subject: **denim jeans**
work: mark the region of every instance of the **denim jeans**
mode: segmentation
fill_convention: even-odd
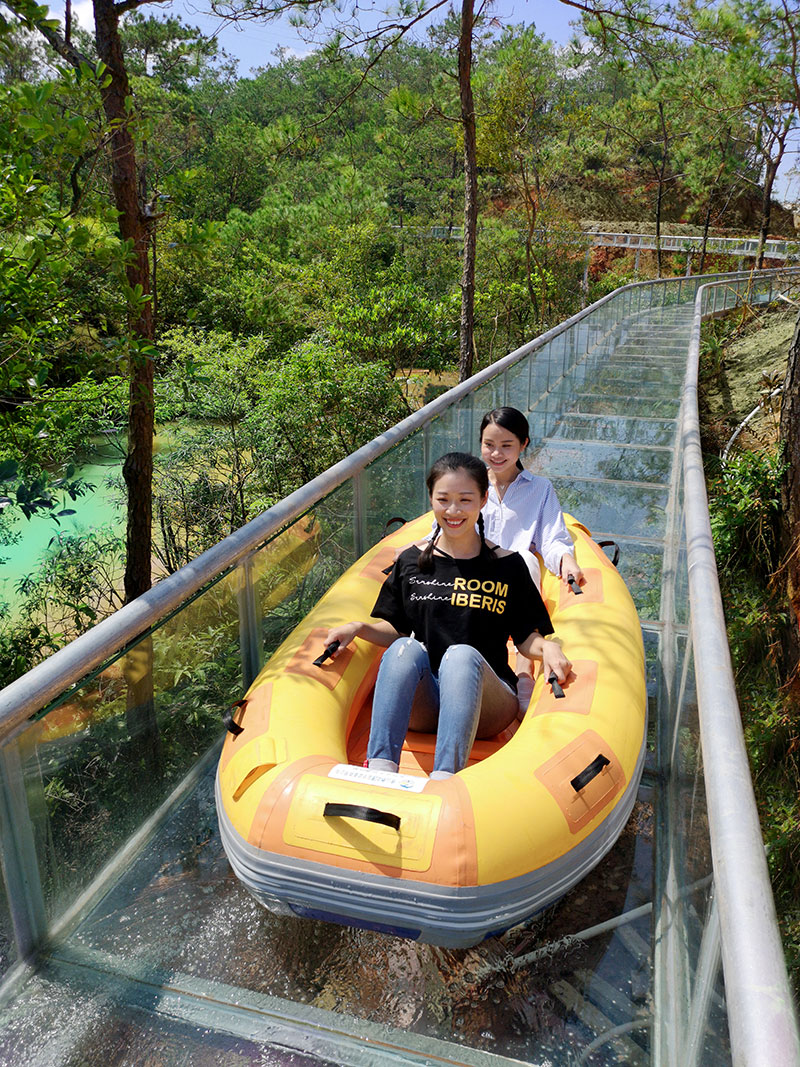
[[[517,711],[517,699],[510,686],[498,677],[480,653],[470,645],[451,645],[441,660],[438,676],[432,672],[427,651],[415,638],[399,638],[387,649],[382,658],[376,682],[367,759],[384,759],[399,763],[401,749],[409,728],[436,731],[434,771],[456,772],[465,767],[484,711],[488,719],[492,733],[497,733],[512,721]]]

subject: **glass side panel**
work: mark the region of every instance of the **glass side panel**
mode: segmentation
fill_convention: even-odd
[[[515,407],[525,412],[529,407],[530,365],[529,360],[523,360],[510,368],[506,374],[506,405]]]
[[[474,395],[470,394],[457,403],[452,405],[426,427],[424,433],[426,444],[425,462],[421,464],[420,473],[424,492],[424,479],[431,464],[440,456],[454,450],[476,451],[478,447],[478,427],[484,410],[475,407]],[[425,494],[424,509],[428,506]]]
[[[357,524],[355,487],[353,481],[348,481],[313,506],[312,513],[319,528],[319,552],[314,568],[321,566],[330,577],[331,581],[350,566],[357,556]]]
[[[383,535],[388,521],[395,517],[407,520],[414,518],[428,507],[425,487],[425,447],[424,434],[418,431],[369,466],[363,476],[364,486],[362,502],[366,510],[366,547],[376,543]]]
[[[261,641],[262,663],[306,614],[330,584],[331,578],[320,564],[320,556],[323,549],[323,528],[313,510],[295,522],[251,557],[251,574],[261,626]]]
[[[0,982],[9,969],[18,959],[18,954],[14,937],[14,933],[8,897],[4,881],[0,880]]]
[[[620,554],[618,568],[633,598],[639,616],[642,621],[655,621],[661,618],[661,602],[663,559],[664,551],[663,544],[656,542],[637,542],[627,538],[619,537]],[[606,549],[607,554],[611,555],[613,550]]]
[[[612,851],[574,891],[536,920],[469,950],[446,950],[370,932],[274,915],[260,907],[230,875],[217,830],[211,774],[146,848],[136,865],[85,920],[67,945],[55,952],[56,959],[79,959],[98,968],[124,959],[124,973],[144,975],[157,987],[162,981],[173,992],[210,989],[217,1004],[226,996],[241,1004],[251,993],[280,998],[289,1017],[297,1005],[341,1016],[342,1026],[358,1031],[358,1021],[402,1031],[408,1048],[422,1050],[425,1038],[452,1044],[452,1062],[461,1063],[459,1047],[489,1052],[529,1064],[574,1062],[592,1041],[599,1041],[604,1051],[592,1062],[604,1064],[647,1064],[649,1043],[650,901],[653,840],[651,786],[643,784],[630,824]],[[618,1037],[605,1031],[632,1024],[631,1032]]]
[[[491,380],[476,390],[472,395],[473,424],[475,428],[475,450],[478,446],[477,433],[480,421],[484,413],[504,405],[505,395],[504,384],[501,376]]]
[[[113,854],[167,796],[220,733],[222,711],[241,690],[237,596],[238,575],[234,572],[206,591],[156,631],[71,694],[69,698],[30,726],[25,734],[23,767],[36,834],[38,858],[48,918],[57,918],[78,893],[87,886]]]

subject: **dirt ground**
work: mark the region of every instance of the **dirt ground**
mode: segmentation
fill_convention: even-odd
[[[711,354],[701,357],[701,401],[704,407],[703,420],[706,424],[709,436],[715,438],[721,450],[740,423],[761,403],[761,408],[736,441],[744,447],[755,449],[771,445],[777,436],[780,396],[776,396],[771,403],[767,399],[769,392],[782,383],[785,376],[788,353],[799,308],[785,304],[774,310],[757,311],[756,315],[725,349],[720,358]]]

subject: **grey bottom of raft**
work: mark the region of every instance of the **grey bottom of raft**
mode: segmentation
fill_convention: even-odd
[[[492,884],[472,887],[453,887],[346,870],[323,863],[296,859],[261,850],[245,842],[231,824],[220,798],[218,774],[214,791],[223,846],[234,873],[255,898],[272,912],[328,921],[378,931],[448,948],[465,948],[507,930],[554,903],[590,872],[613,846],[631,815],[644,765],[645,747],[643,742],[634,776],[608,816],[595,830],[561,858],[519,877]]]

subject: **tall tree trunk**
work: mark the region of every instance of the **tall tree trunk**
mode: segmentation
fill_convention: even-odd
[[[464,381],[473,374],[474,328],[474,306],[477,218],[477,176],[475,115],[471,81],[472,47],[474,0],[462,0],[461,24],[458,51],[458,67],[461,113],[464,141],[464,177],[465,181],[464,232],[459,357],[459,381]]]
[[[149,299],[139,299],[130,321],[132,335],[129,374],[128,447],[122,473],[128,490],[126,567],[124,581],[126,601],[131,601],[150,588],[152,567],[152,490],[154,415],[152,357],[140,349],[152,343],[154,336],[152,305]],[[150,229],[140,198],[135,145],[130,128],[131,116],[126,107],[131,95],[119,32],[119,15],[113,0],[94,0],[97,52],[108,69],[107,83],[101,90],[104,113],[111,129],[112,188],[119,219],[120,234],[131,250],[126,269],[128,285],[144,298],[151,296],[149,258]]]
[[[130,602],[150,588],[152,577],[152,494],[154,414],[154,370],[150,347],[155,339],[149,263],[150,226],[140,192],[135,143],[130,127],[132,116],[128,109],[131,93],[119,32],[120,13],[113,0],[94,0],[97,54],[106,66],[108,75],[101,89],[102,106],[111,131],[112,189],[117,210],[120,235],[130,250],[125,270],[128,284],[135,297],[130,315],[128,444],[122,473],[128,491],[127,512],[126,563],[124,582],[126,602]],[[152,638],[147,638],[126,655],[124,670],[127,682],[126,721],[133,753],[150,774],[160,775],[162,766],[161,743],[154,703]]]
[[[758,249],[756,259],[756,269],[763,269],[765,244],[768,237],[771,219],[772,192],[777,173],[782,151],[777,159],[768,159],[766,167],[762,203]]]
[[[668,153],[668,136],[664,108],[663,104],[659,103],[659,115],[662,137],[662,157],[657,177],[658,181],[655,226],[656,232],[657,277],[662,278],[662,260],[661,229],[665,181]]]
[[[149,265],[150,222],[140,201],[135,145],[130,126],[132,117],[127,108],[131,93],[119,32],[120,14],[136,5],[115,4],[114,0],[94,0],[96,52],[106,68],[100,87],[103,110],[111,133],[111,179],[120,235],[127,247],[126,276],[131,299],[130,329],[128,449],[122,472],[128,491],[126,565],[124,580],[126,601],[131,601],[150,588],[152,569],[152,486],[154,418],[152,344],[154,336]],[[153,698],[152,640],[148,637],[126,655],[123,668],[127,683],[126,721],[135,758],[140,759],[149,773],[160,774],[162,764],[159,734]],[[91,61],[49,25],[39,22],[36,27],[55,50],[77,69]]]
[[[782,486],[782,555],[787,594],[791,609],[785,644],[785,675],[790,679],[794,693],[800,698],[800,428],[800,316],[798,316],[789,355],[780,416],[780,439],[783,444],[786,466]]]
[[[704,220],[701,249],[701,254],[699,268],[699,274],[703,274],[705,269],[705,265],[709,235],[713,204],[713,192],[708,201]]]

